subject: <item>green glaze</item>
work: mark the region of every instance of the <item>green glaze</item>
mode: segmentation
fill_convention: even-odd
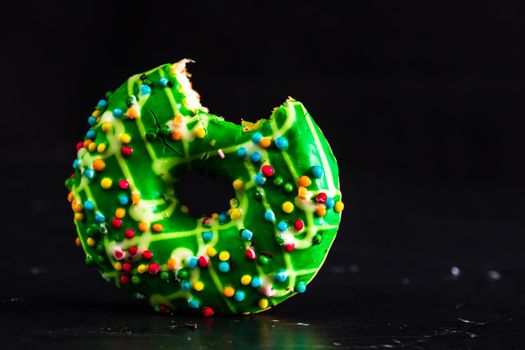
[[[97,132],[78,149],[74,175],[66,181],[75,218],[79,242],[86,254],[86,262],[96,265],[106,279],[139,297],[145,297],[157,310],[202,310],[210,306],[217,314],[258,312],[277,304],[304,289],[321,267],[336,235],[340,220],[342,207],[337,162],[326,139],[302,104],[290,98],[281,106],[275,109],[270,117],[255,124],[236,125],[208,112],[198,101],[198,95],[191,89],[183,60],[172,65],[166,64],[143,74],[133,76],[109,96],[107,103],[100,103],[93,115],[91,129]],[[189,170],[205,170],[224,176],[234,184],[236,197],[229,212],[196,218],[178,199],[175,184]],[[276,172],[262,185],[257,185],[254,179],[264,165],[270,165]],[[323,191],[335,205],[332,209],[316,202],[316,195]],[[130,136],[131,157],[123,155],[122,133]],[[243,275],[260,278],[261,287],[241,284]],[[272,143],[266,148],[251,140],[258,131]],[[219,254],[224,251],[230,255],[226,263],[230,268],[228,272],[221,272]],[[301,176],[309,176],[311,183],[300,195],[298,181]],[[193,258],[208,257],[208,266],[189,267]],[[115,217],[117,207],[126,210],[119,227]],[[320,166],[324,173],[318,179],[312,176],[312,166]],[[292,213],[284,213],[282,204],[287,201],[295,204]],[[244,228],[254,233],[251,241],[244,240],[240,234]],[[261,162],[253,163],[249,158],[255,150],[261,154]],[[281,220],[289,224],[289,228],[281,233],[276,227]],[[278,137],[289,142],[284,150],[275,145]],[[274,222],[265,220],[264,214],[271,209],[276,217]],[[298,232],[293,225],[298,218],[304,222],[304,228]],[[147,249],[154,254],[151,260],[144,259],[140,254]],[[240,293],[230,297],[223,292],[227,286]],[[104,169],[94,170],[94,161],[103,159]],[[112,180],[111,188],[106,189],[101,186],[105,177]],[[131,228],[135,234],[133,238],[126,238],[124,232]],[[121,189],[118,182],[124,178],[130,187]],[[237,152],[241,146],[247,150],[247,156],[241,157]],[[247,248],[256,254],[253,260],[247,258]],[[118,203],[123,195],[130,200],[128,204]],[[130,247],[136,247],[138,253],[132,256],[129,252]],[[120,117],[114,112],[117,107],[125,114]],[[105,144],[107,149],[96,151],[99,144]],[[201,291],[193,289],[201,283],[205,286]],[[97,223],[95,212],[104,215]],[[285,276],[284,281],[279,281],[280,272]]]

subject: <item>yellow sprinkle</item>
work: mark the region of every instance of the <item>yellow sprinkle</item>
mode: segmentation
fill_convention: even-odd
[[[122,219],[125,216],[126,212],[124,208],[120,208],[116,209],[115,213],[115,217],[120,218],[118,219]]]
[[[152,229],[153,231],[159,233],[157,232],[162,232],[164,228],[163,229],[163,225],[159,223],[156,223],[152,225]]]
[[[141,198],[140,195],[140,193],[136,192],[135,192],[131,194],[131,199],[133,204],[135,204],[135,205],[139,203]]]
[[[113,264],[115,270],[117,271],[121,271],[122,269],[122,264],[119,262],[115,262],[114,265]]]
[[[105,163],[103,159],[95,159],[93,162],[93,166],[94,170],[99,171],[101,171],[105,169]]]
[[[206,251],[207,255],[210,257],[214,257],[217,253],[216,249],[213,247],[208,247]]]
[[[245,285],[249,285],[251,283],[252,277],[249,275],[243,275],[241,278],[241,284]]]
[[[138,225],[139,231],[144,232],[148,230],[148,228],[149,228],[147,223],[145,222],[140,222]]]
[[[108,132],[112,129],[112,125],[111,122],[104,122],[101,127],[101,130],[104,132]]]
[[[259,300],[258,305],[260,308],[265,309],[268,307],[268,300],[264,298]]]
[[[239,209],[235,208],[234,208],[230,210],[230,216],[232,220],[233,220],[237,219],[241,217],[241,213]]]
[[[260,146],[264,148],[269,148],[271,144],[271,139],[269,137],[265,137],[263,138],[262,138],[260,142]]]
[[[219,255],[219,260],[222,261],[226,261],[230,259],[230,253],[226,251],[222,251]]]
[[[233,181],[233,186],[235,190],[240,191],[242,188],[243,190],[244,184],[243,180],[239,179],[237,179]]]
[[[219,214],[217,213],[212,213],[212,219],[217,220],[219,216]]]
[[[235,289],[233,288],[234,287],[228,286],[224,288],[223,292],[226,297],[232,297],[235,293]]]
[[[233,198],[231,199],[230,199],[229,203],[231,208],[236,208],[238,207],[238,203],[237,199]]]
[[[124,133],[120,135],[120,141],[125,144],[128,144],[131,140],[131,136],[129,134],[125,133]]]
[[[174,117],[173,122],[175,124],[179,124],[183,122],[183,118],[181,114],[179,114]]]
[[[176,266],[176,260],[173,258],[169,258],[171,259],[168,259],[167,265],[167,269],[171,271],[175,270]]]
[[[141,274],[147,271],[147,266],[144,264],[140,264],[137,268],[137,272]]]
[[[78,247],[82,246],[81,245],[81,242],[79,237],[76,237],[75,241],[75,245]]]
[[[338,201],[335,203],[334,210],[339,213],[343,211],[344,207],[344,203],[342,201]]]
[[[203,127],[199,127],[201,126],[197,127],[193,130],[193,131],[196,137],[201,139],[205,137],[206,132]]]
[[[106,177],[102,179],[100,185],[101,183],[102,188],[107,190],[107,189],[111,188],[112,184],[112,180],[111,179]]]
[[[181,140],[183,135],[182,134],[181,132],[177,131],[173,131],[171,135],[172,140],[177,141]]]
[[[298,190],[298,196],[301,198],[306,198],[307,194],[307,189],[304,187],[299,187]]]
[[[202,281],[198,281],[196,282],[195,282],[193,286],[194,290],[198,291],[202,291],[204,288],[204,283]]]
[[[96,242],[92,237],[88,237],[86,241],[89,247],[90,245],[91,247],[95,245],[96,243]]]
[[[182,213],[187,214],[189,213],[189,209],[188,206],[184,205],[181,205],[180,210]]]
[[[92,114],[92,116],[97,117],[99,116],[101,112],[99,111],[101,110],[96,109],[98,110],[94,110]]]
[[[97,146],[95,142],[93,142],[88,145],[88,149],[90,152],[94,152],[95,151]]]
[[[322,217],[326,215],[326,208],[324,204],[319,204],[316,208],[316,215],[320,217]]]
[[[84,221],[84,214],[82,213],[75,213],[74,215],[74,219],[75,221],[80,222]]]
[[[98,144],[97,148],[97,152],[100,153],[104,153],[106,149],[107,145],[103,143],[99,143],[101,144]]]
[[[311,185],[311,181],[309,177],[307,176],[302,176],[298,178],[298,183],[300,186],[307,187]]]
[[[287,201],[282,204],[282,208],[283,212],[287,213],[287,214],[291,213],[294,209],[294,205],[289,201]]]

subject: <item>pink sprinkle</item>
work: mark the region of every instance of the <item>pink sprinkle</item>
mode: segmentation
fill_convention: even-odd
[[[275,291],[272,287],[271,285],[267,285],[263,287],[263,291],[262,291],[265,296],[269,297],[273,296],[276,292]]]
[[[119,247],[114,250],[113,255],[116,260],[121,260],[123,259],[125,255],[121,248]]]
[[[223,151],[221,150],[223,149],[218,149],[218,154],[220,158],[224,159],[225,157],[225,155]]]

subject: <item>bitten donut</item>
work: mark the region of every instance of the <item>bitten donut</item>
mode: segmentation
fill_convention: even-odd
[[[322,265],[336,235],[344,206],[341,200],[337,162],[324,135],[301,103],[291,98],[274,110],[269,118],[237,125],[210,113],[200,103],[199,95],[191,88],[186,59],[173,64],[167,64],[130,78],[115,91],[99,101],[88,120],[89,128],[83,140],[76,145],[77,155],[73,163],[74,173],[65,181],[78,235],[76,242],[85,251],[87,264],[95,265],[105,279],[137,297],[146,299],[159,311],[198,311],[205,315],[258,312],[269,308],[298,293],[303,293]],[[230,180],[235,194],[227,211],[198,216],[179,200],[176,183],[190,169],[210,172]]]

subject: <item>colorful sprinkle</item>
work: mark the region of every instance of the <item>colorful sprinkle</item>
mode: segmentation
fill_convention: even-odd
[[[256,144],[260,144],[259,143],[263,137],[263,135],[259,132],[255,132],[252,136],[252,142]]]
[[[239,290],[235,292],[234,296],[234,300],[238,302],[242,302],[245,298],[245,292],[240,290]]]
[[[275,221],[276,217],[275,218],[275,213],[271,210],[269,209],[265,211],[264,216],[265,220],[271,222]]]
[[[92,211],[94,210],[94,206],[93,202],[89,201],[91,200],[86,200],[84,203],[84,208],[88,211]]]
[[[281,136],[276,139],[275,142],[276,147],[280,150],[285,150],[288,146],[288,140],[284,137]]]
[[[259,143],[262,148],[266,148],[265,149],[270,147],[271,145],[271,139],[269,137],[265,137],[261,139],[260,143]]]
[[[294,208],[294,204],[289,201],[287,201],[282,204],[282,208],[283,212],[287,213],[288,214],[292,212],[293,212]]]
[[[227,297],[231,297],[235,294],[235,290],[232,286],[228,286],[223,289],[223,294]]]
[[[274,280],[279,283],[285,282],[288,278],[288,272],[285,270],[279,270],[274,276]]]
[[[256,151],[251,154],[250,159],[252,163],[258,163],[262,159],[262,155],[258,152]]]
[[[194,290],[199,292],[203,290],[204,288],[204,283],[202,281],[198,281],[193,284],[193,288]]]
[[[310,171],[313,177],[317,179],[321,178],[323,175],[323,170],[321,166],[317,165],[311,167]]]
[[[272,166],[268,165],[264,165],[261,169],[262,174],[266,177],[270,177],[273,176],[274,172],[274,170]]]
[[[219,256],[219,260],[224,262],[229,260],[230,258],[230,253],[226,251],[221,251],[223,252],[220,252]]]
[[[206,243],[212,240],[213,238],[213,233],[210,231],[204,231],[202,237],[204,242]]]
[[[241,237],[246,241],[251,241],[253,237],[253,232],[247,229],[243,229],[241,232]]]
[[[247,155],[247,151],[245,147],[239,147],[236,152],[239,157],[245,157]]]
[[[267,308],[269,304],[267,299],[263,298],[258,301],[258,306],[263,309],[266,309]]]
[[[311,185],[311,181],[309,177],[307,176],[300,176],[298,180],[298,185],[304,187],[309,187]]]
[[[219,263],[218,268],[220,272],[226,273],[230,271],[230,264],[227,262],[223,261]]]
[[[111,188],[112,184],[112,180],[111,179],[106,177],[101,180],[101,187],[106,190]]]
[[[151,87],[147,85],[142,85],[140,89],[140,93],[143,95],[147,95],[151,93]]]
[[[327,193],[321,192],[317,194],[316,198],[316,202],[321,204],[326,203],[326,202],[328,198],[326,194]]]
[[[254,183],[259,186],[265,185],[266,179],[262,173],[257,173],[254,178]]]
[[[285,221],[280,221],[277,225],[277,229],[282,232],[287,230],[289,226],[288,225]]]
[[[306,290],[306,283],[303,281],[301,281],[296,284],[295,288],[294,288],[297,293],[304,293]]]
[[[252,287],[256,288],[260,287],[262,283],[261,284],[261,280],[260,277],[256,276],[252,278],[251,283],[250,283]]]
[[[210,317],[214,315],[214,311],[212,307],[207,306],[203,308],[202,311],[203,316],[208,317]]]
[[[334,210],[338,213],[339,213],[343,211],[344,207],[344,203],[342,201],[338,201],[335,203]]]
[[[242,276],[240,281],[242,285],[249,285],[251,283],[252,279],[253,278],[249,275],[244,275]]]

